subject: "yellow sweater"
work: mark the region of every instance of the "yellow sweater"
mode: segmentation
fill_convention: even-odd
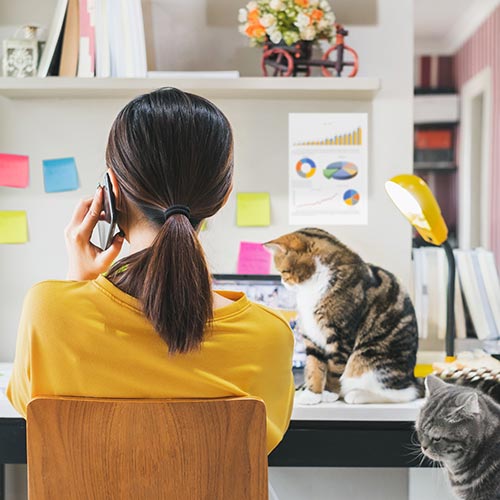
[[[15,408],[25,417],[27,404],[33,397],[44,395],[138,398],[209,398],[250,395],[264,400],[267,412],[267,448],[269,453],[281,440],[290,420],[294,391],[291,363],[293,348],[293,336],[286,320],[271,310],[251,302],[240,292],[217,292],[235,302],[214,311],[213,331],[208,333],[199,351],[169,356],[167,346],[141,312],[138,300],[120,290],[104,277],[100,275],[95,281],[48,281],[37,284],[26,295],[20,322],[14,367],[7,391],[7,396]]]

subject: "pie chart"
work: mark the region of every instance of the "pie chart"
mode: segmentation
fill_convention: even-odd
[[[343,195],[343,199],[346,204],[351,206],[356,205],[360,200],[360,196],[359,194],[356,190],[352,189],[348,189]]]
[[[324,176],[328,179],[345,180],[350,179],[354,177],[358,174],[358,167],[354,163],[346,161],[338,161],[329,164],[323,171]]]
[[[314,161],[309,158],[303,158],[296,163],[296,171],[299,176],[303,178],[310,178],[315,174],[316,170],[316,165]]]

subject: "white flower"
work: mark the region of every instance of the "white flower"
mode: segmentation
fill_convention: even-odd
[[[301,35],[301,39],[311,41],[315,39],[316,35],[316,31],[314,27],[312,26],[308,26],[303,30],[301,30],[300,35]]]
[[[325,14],[324,19],[331,25],[333,25],[334,24],[336,19],[334,13],[333,12]]]
[[[249,25],[247,22],[246,24],[242,25],[244,24],[239,25],[238,30],[239,28],[239,32],[246,35],[246,29],[247,29]]]
[[[271,34],[270,35],[270,41],[276,44],[282,41],[282,37],[281,33],[277,30],[276,30]]]
[[[266,33],[270,36],[277,31],[279,32],[279,30],[277,26],[275,25],[271,25],[265,29]]]
[[[319,3],[319,0],[309,0],[309,5],[312,7],[317,7]]]
[[[240,8],[238,14],[238,20],[241,24],[242,23],[247,21],[247,16],[248,12],[246,9],[242,8]]]
[[[285,7],[285,5],[283,1],[281,0],[271,0],[269,4],[270,8],[278,11],[283,10]]]
[[[327,12],[331,11],[331,7],[328,1],[326,0],[321,0],[319,4],[321,9]]]
[[[294,25],[298,27],[300,31],[310,24],[310,20],[309,16],[308,16],[301,12],[301,13],[298,14],[297,19]]]
[[[250,12],[258,8],[258,5],[256,1],[250,1],[246,6],[246,7],[249,13]]]
[[[333,24],[326,19],[322,18],[317,24],[318,30],[321,31],[327,28]]]
[[[271,14],[266,14],[259,19],[261,25],[266,28],[271,26],[275,24],[276,22],[276,17]]]

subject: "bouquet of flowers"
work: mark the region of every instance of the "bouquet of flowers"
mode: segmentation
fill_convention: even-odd
[[[245,7],[239,10],[238,19],[240,23],[239,31],[250,38],[250,46],[262,46],[268,38],[272,43],[278,44],[283,41],[287,45],[292,45],[300,40],[307,41],[315,41],[319,39],[325,39],[331,42],[335,34],[334,22],[335,17],[328,0],[252,0]]]

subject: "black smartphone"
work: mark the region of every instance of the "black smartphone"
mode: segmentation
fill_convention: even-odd
[[[110,247],[117,228],[117,219],[115,197],[113,191],[109,175],[107,172],[104,176],[103,183],[101,186],[103,190],[103,205],[104,219],[98,221],[98,230],[101,249],[105,250]]]

